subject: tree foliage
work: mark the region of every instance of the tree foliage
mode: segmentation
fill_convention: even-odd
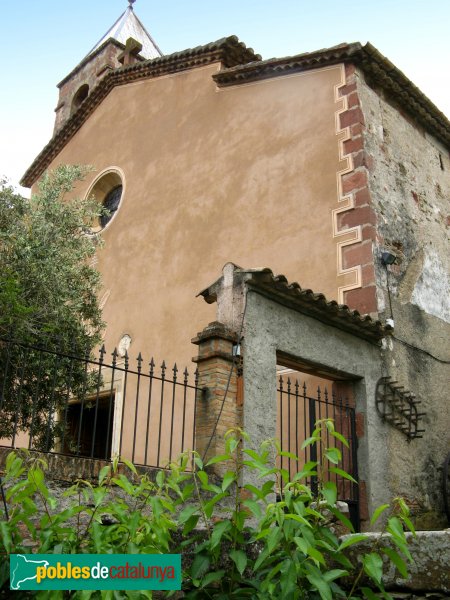
[[[90,262],[95,253],[100,238],[89,234],[89,224],[98,217],[101,209],[95,200],[66,199],[76,181],[83,179],[87,171],[85,167],[71,166],[62,166],[45,175],[40,182],[38,192],[29,200],[24,199],[2,181],[0,187],[0,333],[12,327],[23,335],[41,333],[63,336],[65,340],[86,343],[98,338],[102,327],[101,312],[98,304],[99,274]]]
[[[7,340],[14,339],[28,344],[42,346],[55,351],[63,350],[84,357],[99,341],[103,324],[98,299],[100,277],[92,262],[100,238],[90,233],[89,225],[101,214],[102,208],[91,198],[83,200],[72,198],[71,193],[76,182],[83,179],[89,169],[78,166],[61,166],[42,177],[37,191],[29,201],[19,195],[4,181],[0,181],[0,339],[0,395],[0,437],[10,436],[29,427],[33,419],[36,435],[49,438],[49,433],[53,436],[54,423],[48,421],[48,407],[57,410],[63,400],[58,393],[58,385],[66,375],[61,364],[55,372],[53,355],[49,354],[43,360],[35,353],[8,344]],[[83,374],[80,366],[80,372],[71,374],[73,389],[82,383]],[[21,380],[20,373],[25,360],[27,367],[26,381]]]

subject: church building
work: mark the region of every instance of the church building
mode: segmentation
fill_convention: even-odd
[[[96,169],[75,189],[77,196],[95,195],[111,212],[97,224],[106,244],[98,251],[97,264],[104,280],[101,300],[106,327],[104,344],[111,349],[128,339],[129,350],[188,366],[196,350],[190,340],[216,317],[215,295],[204,291],[220,277],[224,265],[231,262],[245,270],[266,268],[334,301],[337,319],[351,311],[367,314],[390,331],[378,344],[379,377],[389,376],[423,400],[423,438],[410,440],[391,427],[383,445],[389,455],[388,491],[407,495],[428,514],[443,514],[440,490],[441,464],[449,450],[450,407],[445,393],[448,383],[450,312],[450,256],[448,245],[450,218],[450,123],[442,112],[397,68],[371,44],[349,43],[288,57],[266,60],[234,36],[164,56],[129,4],[124,13],[77,66],[60,83],[54,135],[26,172],[21,184],[33,188],[45,171],[61,164],[88,164]],[[361,406],[362,430],[390,427]],[[371,447],[368,443],[360,460],[369,465]],[[363,401],[375,405],[374,396]]]

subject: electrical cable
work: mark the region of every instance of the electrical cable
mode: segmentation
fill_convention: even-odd
[[[204,460],[210,447],[213,438],[216,432],[228,393],[231,382],[231,378],[235,368],[237,367],[238,356],[234,356],[228,378],[219,412],[212,432],[202,458]],[[410,348],[421,352],[429,356],[439,362],[446,364],[450,364],[450,361],[441,359],[435,356],[429,352],[423,349],[413,345],[391,334],[392,338]],[[246,290],[241,324],[237,339],[236,346],[239,347],[241,342],[247,305],[247,300],[248,290]],[[392,307],[389,286],[388,282],[388,291],[391,319],[393,317]]]
[[[232,362],[231,367],[228,378],[219,412],[206,448],[203,454],[202,459],[204,461],[210,446],[213,438],[216,432],[228,393],[231,381],[231,378],[235,368],[236,369],[239,358],[237,355],[235,355]],[[247,306],[247,301],[248,289],[245,293],[244,306],[244,310],[243,310],[241,323],[236,343],[236,347],[239,348],[242,338],[245,317]]]
[[[421,352],[427,355],[437,361],[444,364],[450,364],[449,360],[440,359],[431,353],[426,350],[409,343],[399,338],[392,334],[391,335],[392,338],[410,348]],[[391,296],[389,278],[389,271],[388,266],[389,265],[385,264],[387,280],[387,289],[389,302],[390,314],[390,318],[394,321]]]
[[[394,320],[393,313],[391,295],[390,289],[389,274],[389,270],[387,267],[387,265],[385,265],[387,277],[387,288],[388,296],[390,311],[390,317],[393,321]]]
[[[421,352],[427,355],[437,361],[444,364],[450,364],[450,360],[445,360],[437,357],[431,353],[426,350],[409,343],[404,340],[401,339],[392,334],[391,333],[390,337],[410,348]]]

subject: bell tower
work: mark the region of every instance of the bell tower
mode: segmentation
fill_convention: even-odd
[[[99,81],[109,72],[132,63],[160,57],[162,53],[153,39],[135,13],[133,7],[135,0],[128,0],[128,6],[113,25],[74,69],[58,84],[59,92],[58,104],[55,110],[56,115],[55,119],[54,134],[58,131],[89,97]]]

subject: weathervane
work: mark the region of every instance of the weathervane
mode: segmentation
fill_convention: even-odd
[[[129,7],[132,8],[133,8],[133,5],[136,0],[128,0],[129,4]]]

